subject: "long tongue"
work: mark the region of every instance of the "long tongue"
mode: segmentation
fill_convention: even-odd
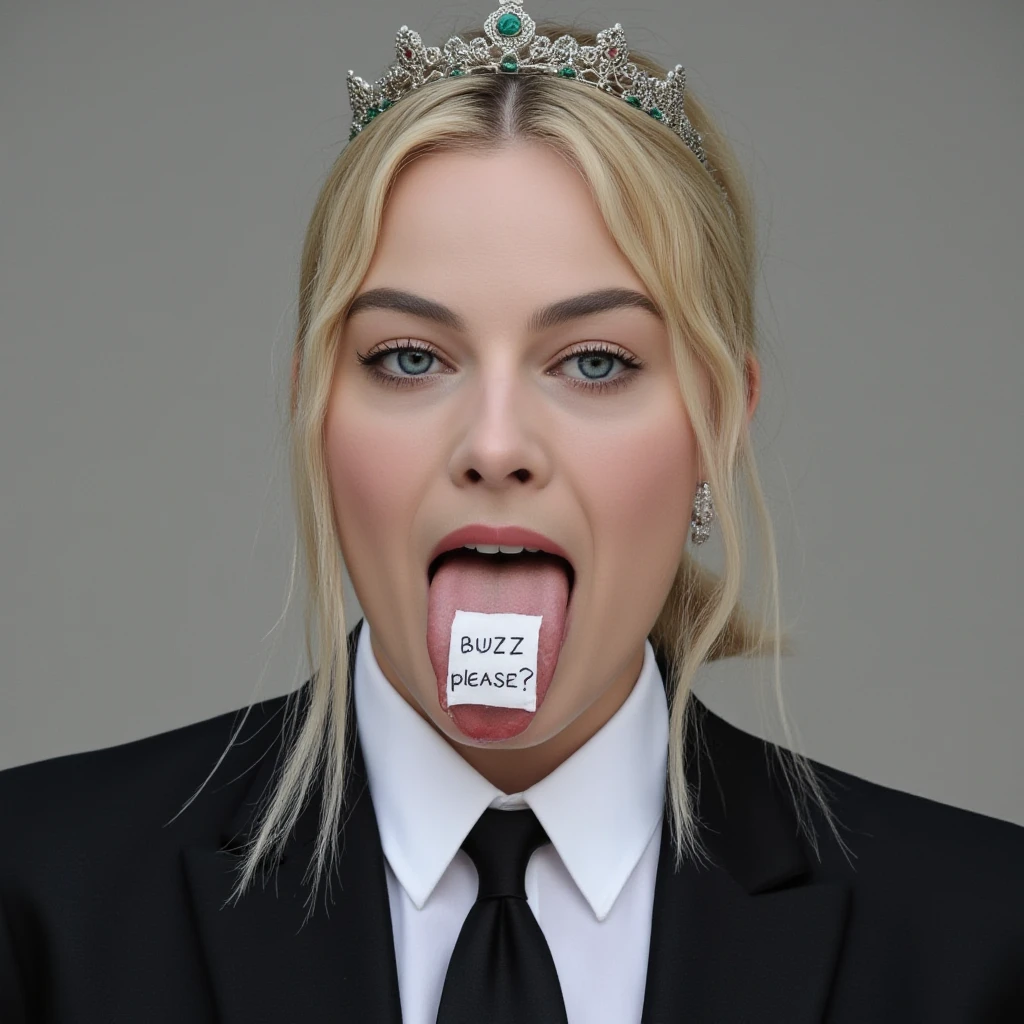
[[[553,676],[564,637],[569,586],[564,562],[554,556],[540,553],[515,556],[499,562],[490,556],[461,551],[446,557],[435,573],[429,587],[427,622],[427,647],[437,681],[439,702],[461,732],[475,739],[491,741],[510,738],[525,730],[535,713],[521,709],[492,707],[478,704],[463,704],[448,708],[447,683],[451,630],[456,610],[490,613],[516,613],[542,616],[539,634],[536,688],[536,704],[539,709]]]

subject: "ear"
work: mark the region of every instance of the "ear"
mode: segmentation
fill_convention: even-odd
[[[747,388],[747,421],[748,427],[756,411],[759,402],[761,386],[761,374],[760,365],[756,355],[748,352],[745,358],[745,377]],[[698,458],[698,480],[705,479],[703,469]]]
[[[744,358],[743,375],[746,380],[746,425],[750,426],[758,407],[758,403],[761,399],[761,365],[756,355],[752,352],[748,352]],[[706,479],[698,456],[697,461],[697,480]]]

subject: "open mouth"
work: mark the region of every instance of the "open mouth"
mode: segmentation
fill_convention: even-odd
[[[566,558],[543,551],[531,552],[524,551],[516,554],[510,554],[501,552],[493,554],[482,554],[468,547],[461,547],[443,553],[435,558],[428,567],[427,575],[429,586],[440,566],[456,557],[467,556],[495,566],[510,564],[532,564],[542,560],[550,560],[561,566],[568,578],[570,598],[574,587],[575,573],[573,566]]]

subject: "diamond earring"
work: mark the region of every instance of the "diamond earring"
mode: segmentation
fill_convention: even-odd
[[[703,481],[698,484],[691,519],[691,539],[694,545],[702,544],[710,537],[710,525],[715,517],[715,513],[708,481]]]

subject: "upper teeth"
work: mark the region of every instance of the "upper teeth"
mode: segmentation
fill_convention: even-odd
[[[510,554],[517,554],[526,551],[532,553],[539,551],[539,548],[535,548],[520,546],[498,545],[492,545],[482,544],[476,545],[466,544],[462,547],[485,554],[495,554],[499,553]]]

